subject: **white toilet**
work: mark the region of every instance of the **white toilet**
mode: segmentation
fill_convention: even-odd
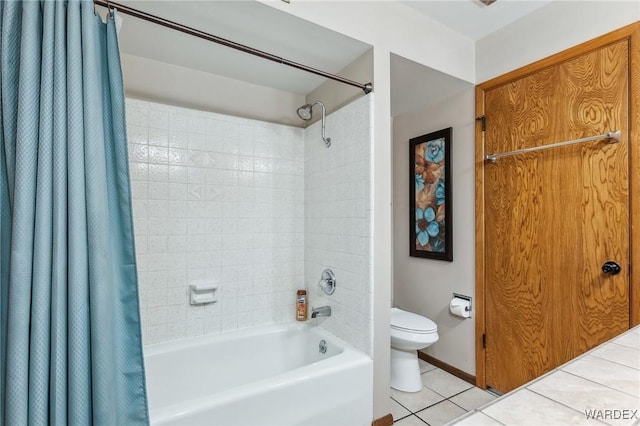
[[[422,385],[417,353],[417,350],[426,348],[438,340],[437,325],[431,320],[425,317],[396,308],[391,308],[391,374],[390,381],[391,387],[401,391],[410,392],[417,392],[422,389]]]

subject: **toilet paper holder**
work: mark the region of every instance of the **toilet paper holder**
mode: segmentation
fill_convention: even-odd
[[[450,309],[453,307],[453,303],[455,299],[456,299],[469,303],[464,303],[464,314],[463,318],[471,318],[472,306],[472,297],[455,293],[452,294],[452,299],[450,303]],[[456,315],[460,315],[458,314],[456,313]]]

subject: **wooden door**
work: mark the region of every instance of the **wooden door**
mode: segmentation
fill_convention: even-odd
[[[621,130],[620,143],[609,144],[606,139],[501,158],[494,163],[484,163],[484,209],[485,363],[486,385],[502,392],[510,391],[629,328],[629,259],[628,138],[629,84],[628,43],[625,39],[484,92],[484,109],[486,118],[485,153],[501,153]],[[607,260],[615,260],[623,267],[618,275],[605,275],[600,268]]]

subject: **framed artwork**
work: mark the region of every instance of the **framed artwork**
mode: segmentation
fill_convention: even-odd
[[[410,139],[410,256],[449,261],[453,261],[451,207],[451,142],[452,128],[448,128]]]

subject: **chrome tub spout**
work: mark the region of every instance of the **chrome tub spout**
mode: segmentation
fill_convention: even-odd
[[[322,317],[327,317],[331,316],[331,307],[329,306],[324,306],[316,308],[313,309],[311,314],[311,318]]]

